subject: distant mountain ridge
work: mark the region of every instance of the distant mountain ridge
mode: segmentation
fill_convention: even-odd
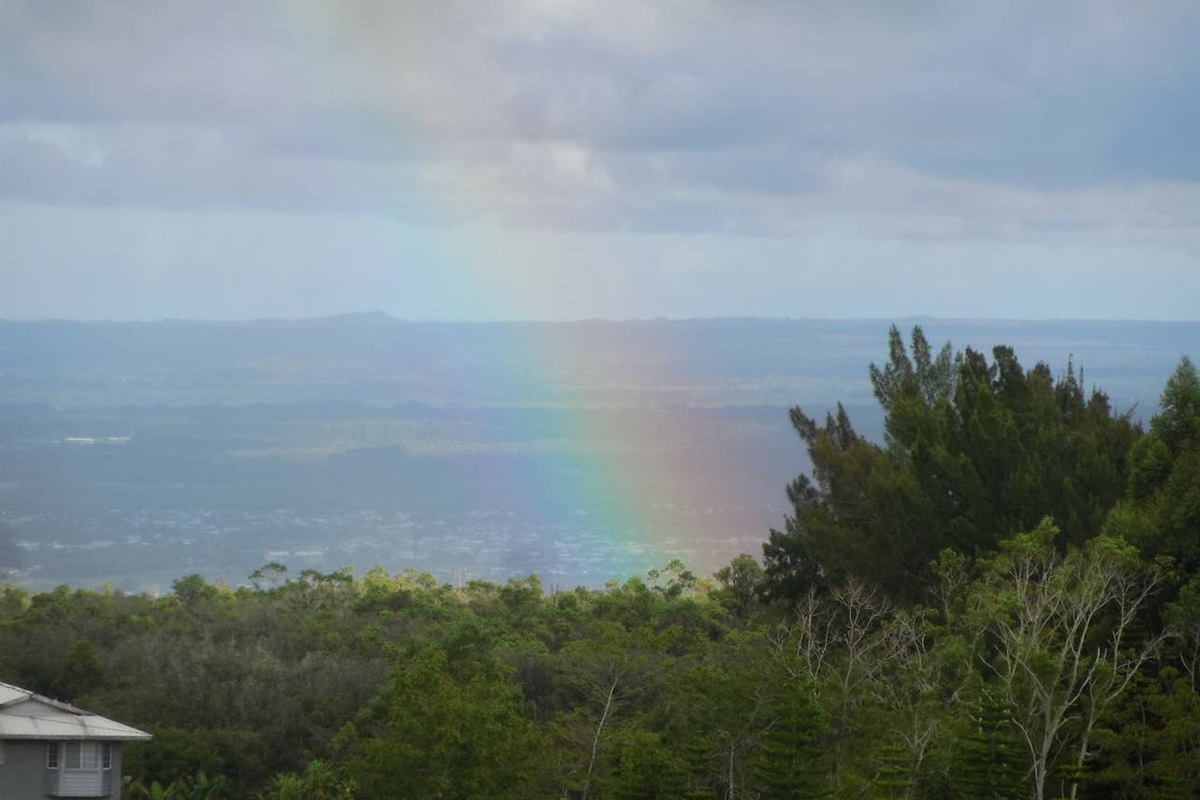
[[[542,404],[555,400],[539,390],[556,384],[596,391],[595,402],[629,404],[647,400],[707,405],[812,402],[870,402],[865,365],[886,358],[887,320],[792,320],[763,318],[553,322],[413,322],[394,319],[380,311],[300,320],[106,322],[0,321],[0,401],[43,401],[70,405],[72,385],[106,383],[111,398],[129,402],[222,402],[209,391],[224,386],[252,400],[271,401],[330,397],[378,402],[399,401]],[[1117,401],[1145,401],[1147,389],[1159,386],[1181,354],[1200,355],[1200,325],[1189,323],[906,319],[899,326],[921,325],[932,342],[986,350],[997,344],[1011,345],[1024,364],[1045,360],[1057,373],[1071,360]],[[635,376],[642,400],[613,388]],[[508,396],[488,397],[490,383],[503,387]],[[357,386],[359,395],[335,391],[336,384]],[[703,388],[688,392],[678,390],[681,380]],[[797,380],[811,390],[796,395]]]

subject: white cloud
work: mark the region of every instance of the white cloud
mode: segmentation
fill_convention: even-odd
[[[85,128],[45,122],[29,122],[25,123],[0,124],[0,142],[18,148],[28,146],[51,149],[73,164],[87,168],[95,169],[104,166],[106,154],[97,135]]]

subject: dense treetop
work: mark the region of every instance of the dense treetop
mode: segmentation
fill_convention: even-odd
[[[971,349],[954,355],[948,343],[935,355],[919,327],[914,328],[909,349],[894,326],[890,333],[888,364],[869,368],[875,394],[886,413],[886,441],[878,445],[857,434],[842,406],[820,423],[796,406],[790,416],[813,461],[812,476],[802,475],[787,488],[794,510],[783,531],[773,531],[764,550],[771,597],[792,600],[814,583],[853,576],[878,585],[895,598],[920,598],[931,583],[930,562],[946,546],[974,556],[989,551],[1004,537],[1035,526],[1042,516],[1052,516],[1062,532],[1061,545],[1077,544],[1098,532],[1110,507],[1126,492],[1129,476],[1129,450],[1141,433],[1128,412],[1115,413],[1101,390],[1084,391],[1083,375],[1070,364],[1057,380],[1045,363],[1025,370],[1009,347],[996,346],[991,359]]]

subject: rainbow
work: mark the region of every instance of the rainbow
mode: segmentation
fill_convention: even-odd
[[[686,438],[654,422],[652,414],[618,415],[596,405],[596,397],[572,379],[578,354],[610,347],[604,337],[593,335],[602,325],[571,326],[569,336],[556,327],[552,335],[541,335],[535,325],[520,345],[529,362],[528,379],[551,382],[556,407],[566,413],[548,414],[541,439],[565,446],[566,459],[549,459],[521,472],[491,476],[528,510],[547,505],[546,487],[553,486],[569,495],[552,498],[555,506],[577,508],[586,525],[605,536],[609,551],[628,555],[610,564],[611,578],[623,579],[663,565],[680,554],[677,535],[664,531],[660,499],[644,478],[645,469],[630,469],[637,456],[614,443],[639,442],[641,452],[654,452],[656,468],[689,475],[700,457]],[[436,175],[436,192],[421,210],[433,219],[433,224],[418,226],[397,222],[397,282],[410,294],[424,289],[420,279],[411,285],[404,282],[405,254],[426,254],[432,262],[460,265],[473,278],[465,304],[481,319],[522,320],[544,316],[538,312],[561,301],[554,294],[564,288],[522,269],[521,255],[513,253],[500,225],[471,225],[472,237],[460,236],[459,222],[492,218],[497,199],[488,195],[487,183],[466,174]],[[346,73],[379,76],[394,67],[378,61],[379,47],[357,46],[379,33],[370,30],[370,20],[355,19],[340,4],[281,3],[263,8],[293,29],[325,62],[312,65],[313,92],[380,107],[379,96],[353,96],[361,89],[340,82]],[[386,135],[405,156],[441,146],[437,131],[421,123],[437,116],[437,109],[393,107],[388,117],[368,123],[386,127]],[[612,351],[616,382],[634,390],[650,381]],[[658,353],[653,360],[656,386],[672,380],[672,353]],[[696,495],[683,503],[702,509],[710,502]],[[425,180],[418,175],[410,188],[426,189]],[[503,398],[506,387],[496,386],[496,395]],[[563,472],[579,477],[563,481]]]

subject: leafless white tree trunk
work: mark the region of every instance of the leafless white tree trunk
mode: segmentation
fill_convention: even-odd
[[[590,788],[590,781],[598,754],[601,736],[612,706],[615,694],[620,681],[620,672],[612,672],[611,680],[602,714],[598,722],[593,739],[590,757],[582,791],[582,800],[588,800]]]
[[[990,573],[975,590],[972,612],[994,637],[995,649],[979,656],[994,671],[1030,754],[1033,796],[1044,800],[1051,768],[1068,751],[1074,767],[1082,767],[1088,758],[1091,733],[1100,714],[1126,689],[1135,674],[1157,649],[1160,638],[1130,644],[1126,640],[1134,619],[1161,580],[1158,572],[1139,563],[1137,555],[1120,541],[1100,538],[1088,543],[1085,549],[1061,557],[1051,543],[1056,530],[1046,521],[1035,532],[1014,538],[1006,552],[993,561]],[[1077,796],[1077,785],[1072,782],[1067,794]]]

